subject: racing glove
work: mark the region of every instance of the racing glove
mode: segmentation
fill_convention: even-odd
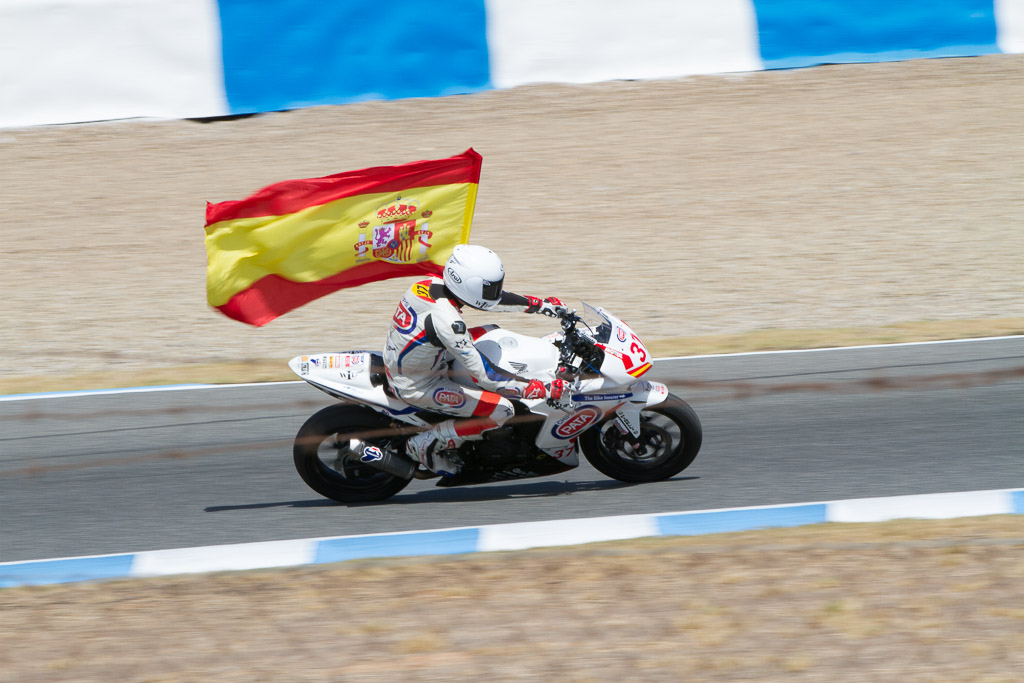
[[[541,313],[553,317],[559,317],[568,312],[567,308],[557,297],[549,297],[543,300],[532,296],[526,296],[529,303],[526,309],[526,313]]]
[[[553,399],[560,399],[563,395],[569,384],[563,379],[556,379],[547,384],[537,379],[532,379],[523,391],[523,399],[535,399],[544,398],[548,396]]]

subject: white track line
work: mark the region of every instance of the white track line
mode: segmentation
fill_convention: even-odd
[[[107,395],[169,391],[240,388],[245,387],[302,384],[302,379],[292,381],[263,382],[232,384],[194,384],[142,387],[22,394],[0,395],[0,402]],[[837,347],[826,347],[807,349],[743,352],[654,358],[654,361],[688,360],[713,358],[821,352],[947,344],[1009,340],[1013,339],[1024,340],[1024,335],[1005,336],[914,342]]]
[[[824,347],[803,349],[743,352],[682,356],[657,358],[656,361],[701,359],[708,358],[748,356],[818,352],[899,347],[962,343],[1009,340],[1014,339],[1024,340],[1024,335],[1003,336],[914,342],[834,347]]]

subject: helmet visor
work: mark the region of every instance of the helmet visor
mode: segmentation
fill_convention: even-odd
[[[482,297],[485,301],[496,302],[500,299],[502,291],[503,282],[503,278],[495,282],[490,282],[484,281],[482,287]]]

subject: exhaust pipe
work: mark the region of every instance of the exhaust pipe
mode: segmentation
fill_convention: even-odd
[[[359,458],[359,462],[403,479],[412,479],[418,467],[412,460],[394,453],[384,451],[377,446],[365,446]]]

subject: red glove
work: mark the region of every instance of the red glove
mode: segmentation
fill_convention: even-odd
[[[566,391],[568,384],[565,380],[559,379],[554,380],[549,384],[545,384],[539,380],[533,379],[529,383],[523,392],[522,398],[527,399],[535,399],[544,398],[549,395],[553,399],[560,399]]]
[[[555,379],[549,384],[550,397],[556,400],[561,399],[569,385],[564,379]]]
[[[546,388],[544,383],[536,379],[534,379],[529,382],[527,386],[523,391],[522,397],[525,399],[535,399],[544,398],[546,395]]]
[[[553,317],[558,317],[562,314],[569,311],[557,297],[549,297],[543,300],[543,301],[537,297],[530,296],[526,296],[529,303],[526,309],[526,313],[541,313]]]

